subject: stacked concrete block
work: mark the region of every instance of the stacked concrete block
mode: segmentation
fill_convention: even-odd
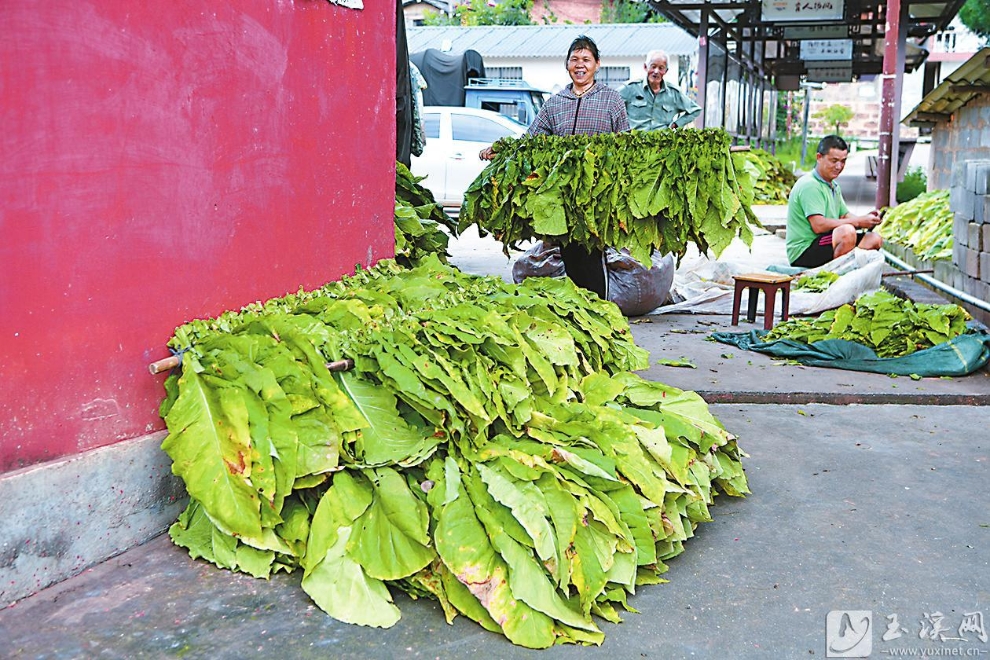
[[[942,272],[942,280],[956,288],[984,301],[990,301],[990,160],[971,160],[955,163],[950,194],[950,207],[954,215],[953,256],[953,269],[949,272]]]

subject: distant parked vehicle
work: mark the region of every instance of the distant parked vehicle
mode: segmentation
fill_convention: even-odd
[[[428,177],[420,183],[430,190],[438,202],[446,207],[460,207],[466,189],[488,164],[479,158],[479,152],[500,138],[521,136],[527,130],[525,126],[497,112],[462,107],[440,106],[427,106],[422,110],[427,143],[423,155],[411,158],[411,170],[414,175]]]

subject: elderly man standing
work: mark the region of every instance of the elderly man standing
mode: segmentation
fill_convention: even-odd
[[[668,69],[668,55],[662,50],[653,50],[647,54],[644,68],[646,75],[645,80],[631,81],[619,90],[625,104],[631,128],[641,130],[651,130],[682,127],[691,123],[701,112],[701,107],[679,89],[663,81]]]

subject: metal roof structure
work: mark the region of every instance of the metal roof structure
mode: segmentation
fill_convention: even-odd
[[[825,82],[850,82],[862,76],[880,74],[882,82],[879,129],[877,208],[894,203],[896,168],[892,167],[893,155],[898,153],[899,133],[895,127],[899,115],[903,74],[922,67],[929,53],[919,46],[926,37],[947,28],[966,0],[645,0],[654,9],[699,39],[698,100],[703,109],[701,121],[707,126],[712,124],[706,112],[709,105],[722,108],[722,117],[713,117],[714,122],[733,129],[734,138],[750,143],[767,141],[762,102],[769,90],[790,91]],[[743,87],[731,106],[725,90],[732,82]],[[770,137],[773,133],[776,96],[771,93]],[[706,94],[710,82],[719,88],[711,105]]]
[[[694,36],[699,36],[704,12],[714,41],[728,43],[751,53],[752,61],[768,76],[814,75],[815,63],[828,59],[810,59],[802,41],[830,40],[833,50],[843,41],[841,50],[834,50],[833,68],[847,69],[850,78],[881,73],[884,51],[885,29],[889,22],[887,0],[648,0],[651,6]],[[901,0],[899,21],[906,38],[904,70],[912,71],[923,63],[928,53],[917,45],[936,31],[945,30],[966,0]]]
[[[504,58],[564,58],[573,39],[582,34],[593,39],[598,46],[603,60],[612,57],[644,57],[649,50],[662,49],[672,56],[694,54],[698,49],[697,40],[678,26],[671,24],[587,24],[583,25],[488,26],[478,27],[407,27],[407,38],[410,52],[417,52],[430,48],[443,49],[444,44],[450,42],[449,50],[456,53],[471,49],[485,57]]]
[[[990,93],[990,48],[984,48],[947,76],[937,87],[927,94],[915,108],[903,119],[902,123],[917,126],[930,126],[938,121],[946,121],[959,109],[965,106],[978,95]]]

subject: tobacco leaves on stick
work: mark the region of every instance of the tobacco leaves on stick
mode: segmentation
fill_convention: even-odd
[[[559,243],[575,243],[591,248],[627,248],[640,263],[649,264],[653,251],[683,256],[690,242],[718,256],[737,235],[748,244],[752,242],[752,225],[759,225],[750,208],[757,171],[738,175],[729,150],[729,136],[721,129],[683,129],[674,131],[630,132],[589,136],[527,136],[495,142],[495,157],[466,191],[459,224],[461,230],[472,224],[494,235],[508,250],[524,240],[541,239]]]

